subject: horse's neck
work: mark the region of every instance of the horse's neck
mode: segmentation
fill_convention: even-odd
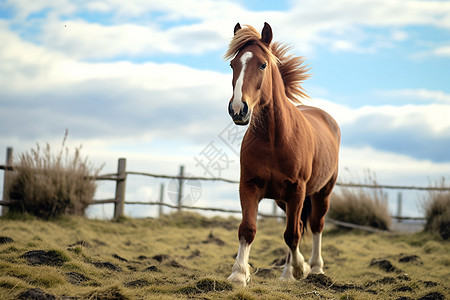
[[[261,105],[256,113],[254,120],[251,125],[251,129],[256,136],[274,144],[277,144],[284,141],[289,142],[290,139],[298,135],[298,130],[307,127],[306,120],[296,106],[288,100],[283,90],[273,90],[270,94],[261,96],[263,97],[260,102]]]

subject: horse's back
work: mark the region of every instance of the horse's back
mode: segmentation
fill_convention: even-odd
[[[340,130],[338,125],[336,121],[328,113],[321,109],[316,107],[304,105],[297,105],[297,108],[301,111],[303,115],[312,125],[316,129],[320,132],[324,133],[328,130],[334,137],[338,146],[340,142]]]

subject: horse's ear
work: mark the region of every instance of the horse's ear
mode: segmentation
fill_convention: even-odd
[[[264,26],[264,27],[262,31],[262,36],[261,40],[267,45],[269,45],[271,43],[273,35],[272,32],[271,26],[267,23],[265,21]]]
[[[237,23],[234,28],[234,35],[236,35],[237,31],[241,29],[241,27],[239,23]]]

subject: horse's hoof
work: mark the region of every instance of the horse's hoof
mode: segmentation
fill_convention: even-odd
[[[310,274],[311,270],[311,268],[308,263],[305,262],[303,268],[303,278],[305,278]]]
[[[309,273],[314,274],[324,274],[324,272],[322,268],[323,267],[318,266],[315,266],[311,267],[311,272]]]
[[[306,278],[311,271],[311,269],[309,265],[305,262],[304,264],[303,262],[303,267],[302,269],[298,269],[294,268],[293,273],[293,277],[299,280]]]
[[[311,268],[311,274],[324,274],[323,268],[324,262],[323,264],[323,260],[320,256],[319,259],[314,260],[310,259],[309,264]]]
[[[280,281],[291,282],[291,281],[295,281],[295,278],[291,275],[285,276],[281,275],[279,278]]]
[[[250,278],[246,278],[246,275],[242,273],[233,273],[226,279],[232,283],[239,285],[246,286],[248,281],[250,280]]]
[[[285,266],[281,275],[279,279],[282,281],[294,281],[295,279],[293,275],[292,274],[292,266]]]

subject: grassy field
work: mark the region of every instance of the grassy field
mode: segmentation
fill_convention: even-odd
[[[232,218],[207,218],[193,214],[169,215],[161,219],[123,219],[119,222],[89,220],[79,217],[67,217],[52,221],[43,221],[32,218],[22,219],[0,219],[0,299],[196,299],[294,299],[447,299],[450,295],[450,243],[423,233],[409,235],[335,231],[332,227],[325,230],[323,240],[323,254],[326,276],[312,276],[303,281],[281,282],[276,279],[281,275],[280,261],[285,257],[286,249],[283,240],[284,225],[273,220],[259,220],[257,236],[250,256],[253,275],[249,286],[245,288],[231,285],[225,280],[230,273],[238,247],[237,232],[239,220]],[[311,244],[309,238],[302,240],[301,250],[308,260]]]

